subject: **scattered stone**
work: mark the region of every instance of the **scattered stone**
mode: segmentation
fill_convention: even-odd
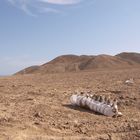
[[[12,87],[16,87],[16,85],[12,85]]]
[[[30,98],[25,99],[28,100],[33,100],[35,99],[28,97]]]
[[[123,92],[120,90],[113,90],[109,92],[112,92],[110,93],[119,94]]]
[[[41,114],[42,113],[38,112],[34,114],[34,117],[37,117],[42,118]]]
[[[119,97],[120,100],[121,98],[121,100],[126,98],[122,95],[122,96]]]
[[[36,122],[38,121],[34,122],[35,125],[40,125],[40,122]]]

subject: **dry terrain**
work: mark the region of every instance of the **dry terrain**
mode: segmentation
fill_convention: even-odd
[[[131,69],[129,68],[135,67],[135,68],[140,66],[140,53],[131,53],[123,52],[125,53],[121,53],[114,56],[102,54],[103,55],[80,55],[82,56],[74,55],[65,55],[59,56],[52,60],[42,65],[38,66],[32,66],[20,71],[16,73],[16,75],[27,74],[34,74],[41,73],[39,74],[54,73],[58,73],[71,72],[75,72],[91,70],[110,69],[127,68]]]
[[[44,74],[40,74],[18,75],[0,78],[0,140],[60,140],[105,140],[140,140],[140,68],[128,68],[130,69],[106,70],[98,70],[68,73]],[[83,108],[71,106],[69,99],[70,97],[75,91],[90,91],[97,94],[106,95],[110,95],[113,97],[117,97],[119,101],[119,109],[123,114],[123,116],[118,118],[112,118],[101,115]],[[129,79],[134,77],[134,84],[125,84],[125,80]]]

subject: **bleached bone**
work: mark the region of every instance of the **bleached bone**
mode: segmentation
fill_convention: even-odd
[[[101,100],[101,96],[94,95],[96,98],[95,99],[89,96],[81,95],[75,95],[77,94],[73,95],[70,98],[70,102],[71,100],[72,105],[76,105],[77,106],[89,108],[89,109],[102,114],[106,116],[114,117],[114,116],[118,117],[116,116],[122,116],[122,113],[118,111],[117,101],[116,99],[111,103],[105,102],[105,100],[101,102],[99,100],[95,100],[98,99],[99,96]],[[109,98],[108,101],[111,101]]]
[[[125,84],[133,84],[134,82],[133,78],[130,79],[125,81]]]
[[[99,101],[99,102],[103,102],[103,96],[100,95],[99,98],[100,96]]]
[[[111,104],[111,100],[110,95],[107,99],[107,104],[110,105]]]
[[[105,96],[104,101],[105,105],[107,102],[107,97]]]

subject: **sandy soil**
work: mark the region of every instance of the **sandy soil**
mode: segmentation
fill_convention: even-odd
[[[121,140],[140,140],[140,69],[130,69],[128,70],[115,70],[87,72],[69,73],[58,74],[34,75],[3,77],[0,78],[0,140],[51,140],[55,139],[62,140],[68,139],[73,140]],[[112,118],[104,116],[82,108],[76,107],[71,106],[69,99],[72,94],[77,90],[82,91],[91,91],[94,93],[104,95],[110,95],[119,99],[119,109],[123,114],[123,116],[118,118]],[[134,78],[134,84],[130,85],[125,84],[124,81],[130,78]]]

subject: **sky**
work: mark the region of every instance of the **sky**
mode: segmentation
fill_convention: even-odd
[[[66,54],[85,55],[89,55],[108,54],[113,55],[117,54],[121,52],[136,52],[140,53],[140,0],[0,0],[0,75],[9,75],[29,66],[36,65],[40,65],[49,61],[53,59],[58,56]]]

